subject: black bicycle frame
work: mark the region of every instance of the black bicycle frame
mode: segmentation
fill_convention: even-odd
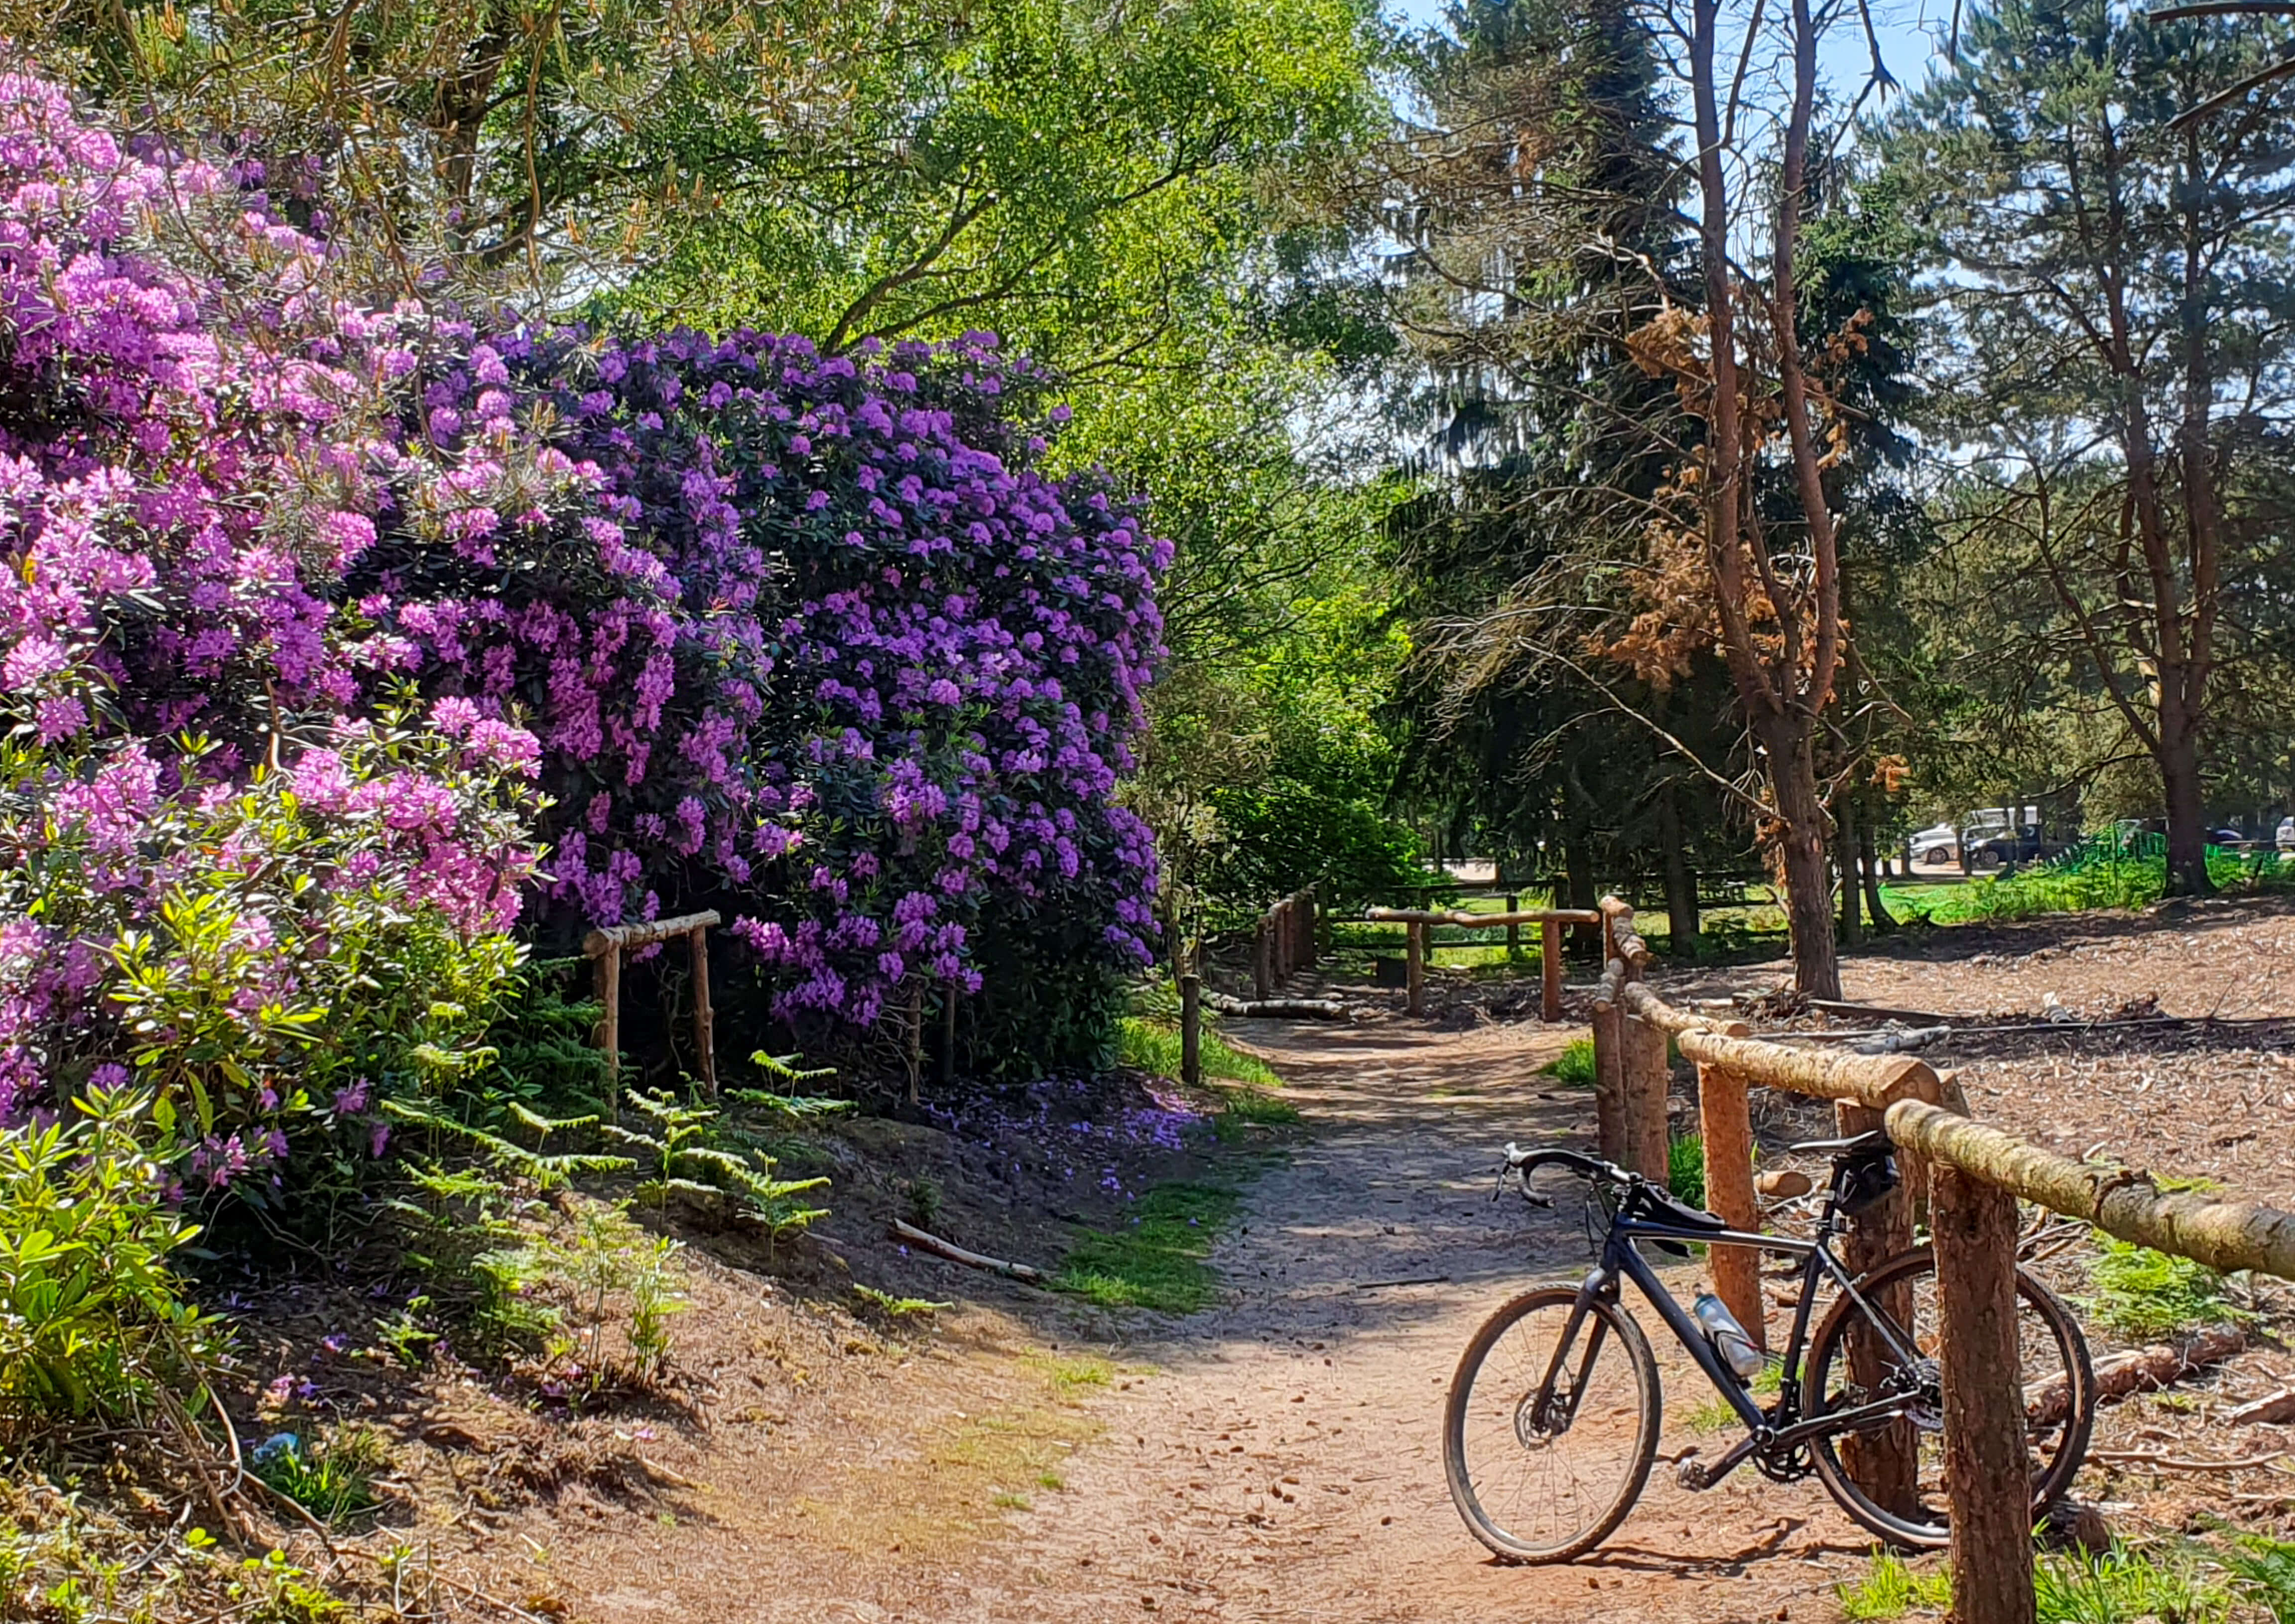
[[[1825,1244],[1834,1231],[1828,1208],[1817,1240],[1683,1226],[1622,1212],[1613,1217],[1600,1261],[1586,1277],[1534,1400],[1533,1416],[1549,1424],[1555,1384],[1594,1300],[1619,1296],[1621,1281],[1630,1280],[1747,1427],[1749,1437],[1716,1463],[1717,1474],[1759,1449],[1793,1444],[1823,1432],[1855,1430],[1863,1423],[1891,1420],[1908,1400],[1896,1396],[1777,1431],[1688,1310],[1668,1291],[1635,1243],[1647,1241],[1736,1246],[1805,1259],[1800,1294],[1781,1362],[1787,1386],[1796,1382],[1819,1280],[1827,1277],[1859,1307],[1900,1362],[1914,1363],[1920,1357],[1894,1324],[1857,1291],[1853,1278]],[[1573,1409],[1605,1333],[1598,1318],[1571,1388],[1570,1404]]]

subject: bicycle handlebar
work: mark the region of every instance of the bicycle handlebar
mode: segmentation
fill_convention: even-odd
[[[1527,1191],[1531,1179],[1547,1166],[1557,1166],[1590,1179],[1598,1179],[1622,1186],[1636,1182],[1640,1176],[1597,1157],[1561,1148],[1522,1150],[1510,1141],[1506,1147],[1507,1169],[1520,1174],[1523,1189]]]

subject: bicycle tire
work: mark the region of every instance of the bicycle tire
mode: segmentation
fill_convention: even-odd
[[[1619,1349],[1629,1370],[1637,1414],[1634,1439],[1622,1454],[1612,1451],[1609,1462],[1619,1470],[1618,1490],[1580,1527],[1555,1538],[1531,1537],[1505,1525],[1484,1504],[1468,1454],[1467,1427],[1485,1363],[1509,1331],[1540,1310],[1568,1310],[1580,1294],[1575,1285],[1557,1285],[1527,1291],[1501,1306],[1470,1338],[1449,1390],[1444,1421],[1444,1462],[1450,1494],[1471,1533],[1491,1551],[1508,1562],[1541,1565],[1569,1561],[1596,1547],[1623,1521],[1644,1489],[1656,1452],[1663,1400],[1656,1362],[1642,1329],[1617,1302],[1596,1301],[1589,1310]],[[1515,1398],[1513,1432],[1526,1455],[1532,1446],[1521,1434],[1520,1408],[1527,1394]],[[1563,1497],[1549,1495],[1544,1504],[1556,1504]],[[1596,1348],[1595,1359],[1605,1358],[1605,1349]]]
[[[2073,1316],[2046,1285],[2020,1267],[2015,1285],[2022,1307],[2030,1310],[2054,1342],[2068,1387],[2066,1412],[2052,1453],[2034,1479],[2033,1508],[2036,1521],[2068,1492],[2085,1457],[2094,1422],[2096,1400],[2092,1362],[2085,1337]],[[1874,1501],[1849,1478],[1830,1438],[1820,1438],[1810,1445],[1811,1462],[1820,1481],[1842,1509],[1866,1529],[1892,1544],[1910,1548],[1942,1548],[1949,1543],[1948,1522],[1942,1514],[1917,1522]],[[1853,1318],[1861,1318],[1856,1302],[1845,1294],[1834,1300],[1810,1338],[1802,1375],[1802,1415],[1813,1418],[1825,1413],[1826,1377],[1838,1343]],[[1918,1248],[1884,1261],[1856,1283],[1866,1299],[1935,1274],[1934,1256],[1929,1248]],[[2056,1375],[2056,1371],[2019,1373],[2024,1382]],[[1921,1327],[1912,1327],[1917,1348]]]

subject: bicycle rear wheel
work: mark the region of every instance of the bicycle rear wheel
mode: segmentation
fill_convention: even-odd
[[[1940,1345],[1938,1295],[1933,1254],[1923,1248],[1888,1260],[1857,1283],[1858,1291],[1919,1356],[1910,1367],[1890,1352],[1855,1300],[1844,1294],[1834,1302],[1812,1335],[1803,1377],[1802,1414],[1813,1419],[1900,1392],[1912,1399],[1904,1415],[1870,1432],[1820,1438],[1810,1446],[1815,1471],[1837,1502],[1865,1528],[1900,1546],[1940,1548],[1949,1543],[1943,1481],[1943,1434],[1936,1355]],[[2087,1343],[2074,1318],[2047,1287],[2021,1268],[2017,1273],[2019,1378],[2025,1398],[2033,1509],[2037,1517],[2068,1492],[2086,1453],[2096,1404]],[[1902,1497],[1877,1497],[1851,1480],[1843,1443],[1873,1457],[1894,1457],[1902,1463]]]
[[[1541,1564],[1569,1560],[1596,1546],[1623,1521],[1646,1484],[1657,1446],[1662,1404],[1658,1368],[1646,1340],[1634,1320],[1614,1302],[1592,1302],[1563,1350],[1579,1294],[1576,1286],[1554,1285],[1527,1292],[1502,1306],[1469,1341],[1450,1387],[1445,1417],[1444,1457],[1450,1493],[1471,1532],[1492,1551],[1512,1561]]]

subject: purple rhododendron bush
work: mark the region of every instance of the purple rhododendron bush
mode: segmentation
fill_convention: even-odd
[[[1036,472],[1041,379],[985,339],[825,357],[796,338],[618,338],[486,322],[414,300],[383,306],[341,290],[324,241],[272,206],[261,166],[126,147],[37,77],[0,76],[0,1122],[58,1111],[91,1089],[141,1094],[166,1132],[165,1176],[188,1188],[260,1188],[317,1165],[383,1154],[396,1098],[447,1096],[486,1060],[486,1034],[527,942],[562,950],[587,927],[717,906],[747,947],[755,1015],[826,1048],[947,998],[976,1008],[975,1041],[988,1043],[1000,988],[1008,1026],[1073,1040],[1045,1011],[1066,995],[1088,1029],[1112,976],[1148,959],[1155,858],[1144,827],[1112,802],[1161,642],[1154,582],[1169,552],[1098,483]]]

